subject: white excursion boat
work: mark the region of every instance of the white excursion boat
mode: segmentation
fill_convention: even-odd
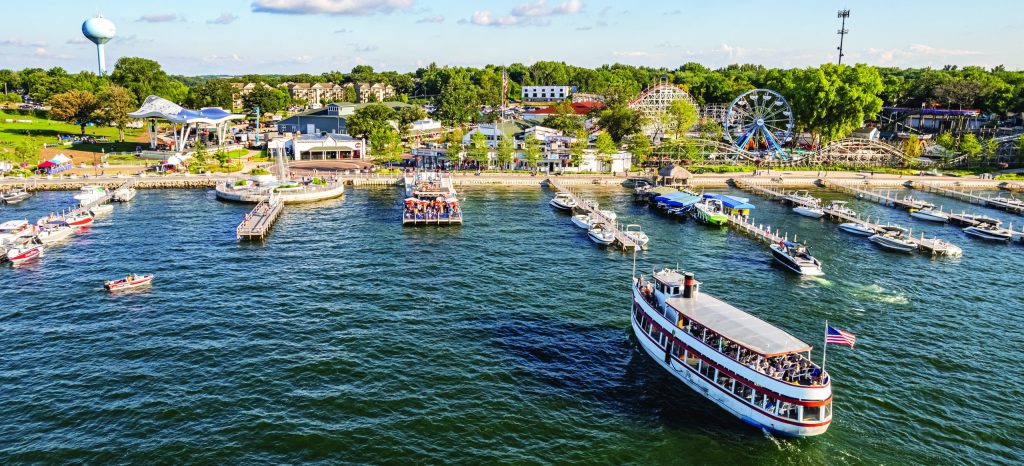
[[[771,252],[775,260],[787,268],[801,275],[816,276],[825,275],[822,270],[820,261],[811,255],[805,245],[787,241],[781,241],[778,243],[774,243],[770,245]]]
[[[30,197],[31,195],[27,190],[23,189],[14,189],[0,193],[0,202],[8,204],[13,204],[18,203]]]
[[[838,228],[846,232],[857,235],[864,236],[871,236],[877,233],[874,228],[867,224],[863,223],[851,223],[843,223],[838,226]]]
[[[550,200],[549,204],[554,207],[560,210],[569,211],[577,207],[577,203],[572,196],[566,193],[557,193],[554,198]]]
[[[858,215],[854,210],[848,207],[846,201],[832,201],[823,209],[829,213],[842,214],[854,217],[857,217]]]
[[[603,245],[611,245],[614,241],[614,232],[611,231],[599,226],[593,226],[588,232],[589,238],[595,243]]]
[[[73,198],[79,201],[80,205],[84,206],[98,200],[106,195],[107,193],[106,189],[102,186],[94,185],[88,185],[80,188],[79,194],[74,195]]]
[[[921,209],[911,211],[910,215],[915,218],[928,221],[945,223],[949,221],[949,215],[930,207],[926,207]]]
[[[92,224],[94,219],[92,215],[88,213],[79,213],[77,214],[71,215],[65,218],[65,222],[70,226],[78,228],[88,226]]]
[[[700,291],[693,274],[665,269],[654,273],[651,281],[642,276],[634,280],[631,326],[640,345],[653,361],[674,377],[731,414],[759,429],[786,436],[803,437],[824,434],[832,421],[832,396],[830,376],[810,360],[811,346],[775,326]]]
[[[793,212],[806,217],[813,218],[820,218],[824,216],[825,212],[818,206],[813,206],[801,205],[793,208]]]
[[[911,241],[908,236],[908,231],[904,228],[890,225],[881,227],[886,231],[871,236],[869,240],[886,249],[902,252],[912,252],[918,248],[917,244]]]
[[[589,214],[577,214],[572,217],[572,223],[580,228],[586,229],[588,230],[598,222]]]
[[[962,230],[967,234],[979,238],[992,241],[1011,241],[1013,238],[1013,232],[1007,229],[1001,228],[1001,221],[997,220],[981,221],[976,225],[967,227]]]
[[[126,188],[115,191],[112,197],[112,200],[118,202],[129,202],[136,196],[137,192],[135,188],[131,187]]]
[[[75,232],[75,228],[65,225],[55,225],[45,229],[36,236],[39,242],[45,245],[49,245],[63,241],[67,239]]]
[[[6,251],[6,258],[13,263],[12,264],[17,265],[42,256],[44,248],[42,244],[28,244],[20,246],[16,246]]]
[[[122,279],[107,281],[104,283],[104,287],[111,292],[124,291],[151,285],[153,279],[153,275],[143,275],[133,274]]]
[[[90,213],[94,216],[102,215],[107,214],[113,212],[113,206],[110,204],[103,204],[97,205],[89,209]]]
[[[636,224],[627,224],[623,233],[623,234],[634,242],[639,248],[646,248],[646,246],[649,242],[649,238],[647,234],[643,232],[640,225]]]

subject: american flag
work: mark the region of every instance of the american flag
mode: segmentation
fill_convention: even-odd
[[[846,345],[853,349],[856,338],[855,335],[849,332],[837,329],[828,325],[826,327],[826,337],[825,344],[833,344]]]
[[[502,105],[504,108],[506,101],[506,97],[508,89],[508,76],[507,71],[503,66],[503,75],[502,80],[503,78],[502,97]]]

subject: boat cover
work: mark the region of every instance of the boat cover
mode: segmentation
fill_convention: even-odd
[[[715,199],[720,200],[725,207],[735,210],[752,210],[756,208],[754,205],[750,204],[748,198],[743,198],[721,194],[704,194],[704,198]]]
[[[705,293],[699,293],[695,299],[679,298],[671,298],[666,302],[679,312],[728,339],[763,356],[768,357],[811,350],[811,346],[786,332],[758,318]]]
[[[700,201],[701,197],[680,191],[678,191],[656,197],[655,200],[666,204],[673,207],[686,207],[694,204]]]

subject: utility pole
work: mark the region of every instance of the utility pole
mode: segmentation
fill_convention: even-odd
[[[838,49],[839,53],[838,64],[842,65],[842,59],[844,55],[843,50],[843,44],[845,35],[849,32],[845,27],[845,20],[850,16],[850,12],[849,8],[844,10],[839,10],[837,16],[839,18],[841,18],[841,27],[837,32],[840,37],[840,43]]]

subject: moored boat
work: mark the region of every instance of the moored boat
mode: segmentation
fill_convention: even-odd
[[[113,206],[110,204],[103,204],[97,205],[89,209],[89,212],[94,216],[102,215],[111,213],[113,210]]]
[[[599,209],[598,214],[602,216],[606,219],[611,221],[615,221],[617,219],[617,215],[614,211],[608,210],[600,210]]]
[[[801,205],[793,208],[793,212],[806,217],[813,218],[820,218],[824,215],[824,211],[820,207],[814,206]]]
[[[949,215],[930,207],[924,207],[926,208],[911,210],[910,215],[915,218],[928,221],[944,223],[949,221]]]
[[[796,205],[811,204],[820,204],[820,199],[810,195],[807,190],[799,190],[783,196],[782,199]]]
[[[864,223],[855,223],[847,222],[839,225],[838,228],[846,232],[857,235],[864,236],[871,236],[877,233],[875,229],[869,225]]]
[[[572,223],[577,226],[581,228],[589,230],[589,229],[598,222],[594,219],[592,215],[588,214],[577,214],[572,217]]]
[[[975,225],[967,227],[963,229],[964,233],[979,238],[992,241],[1011,241],[1013,238],[1013,232],[1009,230],[1000,227],[1001,223],[999,220],[993,220],[991,221],[980,221]]]
[[[65,218],[65,222],[70,226],[78,228],[88,226],[92,224],[94,220],[93,216],[88,213],[78,213],[69,216]]]
[[[846,201],[840,201],[834,200],[829,203],[823,210],[831,214],[836,214],[849,216],[854,217],[858,216],[857,212],[850,208],[848,206]]]
[[[136,196],[137,192],[135,188],[131,187],[120,189],[113,193],[112,200],[118,202],[129,202]]]
[[[10,220],[0,224],[0,245],[15,243],[21,238],[29,237],[36,234],[36,228],[26,220]]]
[[[0,193],[0,203],[15,204],[28,199],[31,195],[27,190],[19,188],[18,188]]]
[[[883,226],[884,232],[873,235],[868,239],[886,249],[901,252],[912,252],[918,248],[917,244],[909,239],[908,232],[905,228],[889,225],[891,226]]]
[[[139,288],[151,285],[153,278],[153,274],[145,275],[131,274],[122,279],[106,281],[103,286],[110,292],[124,291],[132,289]]]
[[[593,226],[588,232],[588,237],[595,243],[603,245],[608,245],[614,243],[614,234],[612,231],[600,226]]]
[[[788,269],[801,275],[819,276],[824,274],[822,270],[820,261],[811,255],[805,245],[787,241],[781,241],[778,243],[774,243],[769,246],[774,259]]]
[[[716,199],[704,199],[699,202],[693,204],[693,208],[692,215],[703,223],[710,225],[719,226],[725,225],[728,219],[720,200]]]
[[[6,255],[7,259],[13,264],[16,265],[35,259],[43,255],[44,246],[41,244],[25,244],[27,245],[16,246],[7,250]]]
[[[640,225],[636,224],[627,224],[623,232],[624,235],[629,238],[640,248],[645,248],[649,242],[649,238],[647,234],[643,232]]]
[[[66,225],[53,225],[40,232],[36,237],[41,244],[48,245],[60,242],[66,240],[74,233],[75,229]]]
[[[577,203],[573,197],[567,193],[557,193],[554,198],[549,201],[549,204],[557,209],[565,211],[570,211],[576,207],[577,207]]]
[[[678,380],[731,414],[756,427],[777,434],[799,437],[819,435],[827,430],[832,420],[832,396],[830,376],[810,360],[810,345],[772,325],[699,290],[700,284],[692,274],[669,269],[654,273],[650,280],[642,276],[634,280],[632,289],[633,303],[631,326],[640,345],[653,361]]]
[[[79,194],[74,195],[73,198],[79,201],[80,205],[85,206],[98,200],[106,195],[107,193],[106,189],[102,186],[96,185],[88,185],[80,188]]]

